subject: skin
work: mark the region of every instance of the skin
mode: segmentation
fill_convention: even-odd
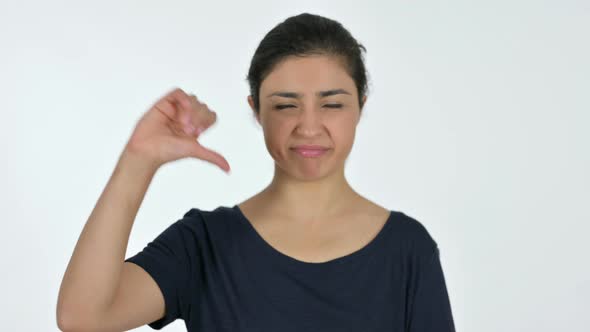
[[[248,95],[248,102],[263,131],[266,147],[275,162],[274,176],[270,184],[259,193],[239,204],[241,210],[261,236],[276,249],[290,256],[306,262],[323,262],[356,251],[371,241],[382,227],[389,214],[389,210],[366,199],[352,188],[345,177],[345,162],[353,146],[357,126],[361,116],[355,83],[335,57],[322,55],[304,57],[290,57],[280,62],[262,82],[260,90],[260,113],[256,112],[252,97]],[[315,144],[330,147],[329,152],[318,158],[304,158],[289,148],[299,144]],[[301,94],[296,98],[267,95],[281,91]],[[347,92],[321,97],[316,92],[341,89]],[[280,105],[292,105],[282,109],[276,109]],[[367,97],[361,98],[364,105]],[[332,105],[342,105],[338,109]]]
[[[260,93],[263,97],[260,114],[254,113],[263,130],[267,148],[275,161],[275,172],[273,180],[264,190],[238,205],[256,230],[268,244],[284,254],[304,262],[324,262],[357,251],[373,239],[383,226],[389,211],[369,201],[354,191],[344,177],[344,163],[353,145],[355,132],[360,115],[354,82],[334,58],[316,57],[290,58],[279,65],[263,82]],[[214,162],[224,168],[228,166],[223,157],[202,147],[195,149],[194,132],[171,142],[170,132],[157,126],[158,122],[166,122],[164,115],[175,116],[170,103],[157,103],[156,111],[147,114],[152,120],[141,123],[118,163],[109,181],[91,214],[78,241],[61,285],[56,315],[60,329],[66,331],[88,331],[93,330],[126,331],[163,317],[165,313],[165,299],[155,280],[139,266],[130,262],[122,263],[131,230],[138,210],[157,167],[153,156],[146,158],[142,148],[149,134],[156,132],[167,161],[190,155]],[[333,149],[319,159],[304,159],[288,149],[292,146],[301,143],[326,145]],[[210,126],[215,120],[215,114],[206,111],[206,105],[191,97],[185,106],[194,116],[205,117],[199,124]],[[303,95],[298,100],[278,97],[266,98],[267,94],[279,90],[295,91]],[[316,96],[315,91],[339,88],[351,92],[322,98]],[[296,106],[279,112],[273,108],[278,103]],[[338,103],[344,106],[340,109],[333,109],[326,106]],[[171,143],[183,150],[169,149]],[[182,96],[182,90],[175,90],[173,94]]]

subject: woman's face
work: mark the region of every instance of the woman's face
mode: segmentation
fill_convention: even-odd
[[[326,56],[309,56],[307,57],[290,57],[279,63],[263,81],[260,88],[260,113],[255,116],[263,129],[266,147],[278,166],[285,172],[300,179],[310,180],[319,178],[343,168],[346,159],[352,149],[357,124],[360,118],[360,112],[356,87],[354,82],[341,65],[335,58]],[[319,145],[327,150],[319,156],[311,156],[305,152],[297,153],[297,145]],[[248,102],[254,111],[253,99],[248,95]]]

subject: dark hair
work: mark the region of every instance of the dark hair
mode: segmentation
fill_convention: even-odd
[[[355,83],[358,92],[359,106],[362,112],[362,97],[366,95],[368,90],[367,77],[362,51],[366,52],[366,48],[361,44],[337,21],[321,16],[308,13],[303,13],[288,18],[276,26],[266,34],[258,46],[251,61],[247,77],[250,88],[250,93],[253,99],[256,113],[260,112],[259,92],[261,83],[272,70],[280,61],[289,56],[326,55],[335,56],[340,59],[344,67]]]

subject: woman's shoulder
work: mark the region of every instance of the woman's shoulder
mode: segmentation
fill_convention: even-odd
[[[399,210],[391,210],[392,214],[392,221],[396,227],[394,232],[397,236],[396,240],[408,246],[417,251],[431,251],[437,248],[438,245],[425,223],[412,215],[411,215]]]
[[[403,244],[409,245],[419,250],[423,249],[428,250],[432,249],[438,245],[431,235],[424,223],[420,221],[415,217],[404,212],[403,211],[380,205],[367,199],[363,202],[365,211],[369,211],[369,215],[378,217],[377,219],[385,213],[390,216],[388,222],[392,222],[393,233],[397,236],[396,240]]]
[[[228,212],[227,211],[228,207],[220,205],[214,208],[205,208],[193,207],[189,208],[189,210],[184,213],[183,218],[193,219],[196,218],[201,218],[204,216],[211,217],[215,217]]]
[[[180,222],[185,224],[193,228],[205,228],[209,229],[220,228],[227,228],[228,224],[235,223],[239,215],[233,206],[220,205],[212,208],[196,207],[192,207],[187,211],[184,214]]]

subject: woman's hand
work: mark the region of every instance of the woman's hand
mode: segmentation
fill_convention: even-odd
[[[201,102],[192,94],[188,95],[181,88],[175,88],[155,103],[142,117],[138,122],[126,146],[126,151],[146,158],[151,162],[159,166],[171,161],[187,157],[192,157],[208,161],[229,172],[230,168],[228,162],[219,154],[202,146],[196,139],[203,131],[208,129],[216,120],[216,113],[210,110],[205,103]]]

